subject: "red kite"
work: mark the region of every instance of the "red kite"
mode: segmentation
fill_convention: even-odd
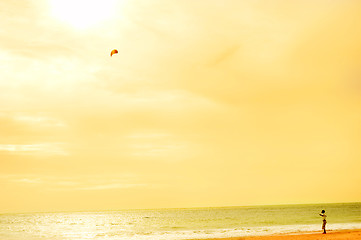
[[[114,55],[112,54],[117,54],[118,52],[119,51],[115,49],[111,51],[110,56]]]

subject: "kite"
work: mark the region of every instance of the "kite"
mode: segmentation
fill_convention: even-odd
[[[110,56],[114,55],[112,54],[117,54],[118,52],[119,51],[115,49],[111,51]]]

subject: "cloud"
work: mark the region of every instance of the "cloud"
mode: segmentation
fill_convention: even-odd
[[[86,187],[82,187],[75,189],[78,190],[88,190],[92,191],[97,190],[103,190],[118,189],[133,188],[142,187],[146,187],[149,185],[147,184],[127,184],[115,183],[111,183],[113,184],[95,185]]]
[[[106,190],[119,189],[145,187],[149,187],[149,184],[141,183],[138,178],[133,175],[127,174],[121,174],[117,176],[110,176],[94,175],[90,177],[86,175],[80,176],[67,177],[61,176],[52,176],[41,174],[36,175],[28,174],[0,174],[0,181],[4,182],[8,182],[24,186],[39,187],[45,189],[49,191],[89,191]]]
[[[115,207],[123,200],[115,189],[127,192],[137,189],[136,197],[125,199],[131,204],[153,186],[168,185],[157,196],[174,196],[180,203],[194,193],[199,193],[195,199],[206,197],[209,189],[221,199],[241,199],[234,195],[254,188],[262,191],[264,178],[273,179],[276,187],[284,177],[290,178],[289,183],[266,191],[285,189],[292,184],[309,191],[311,181],[313,194],[323,185],[316,172],[322,167],[335,177],[329,186],[346,184],[350,176],[357,176],[356,170],[360,153],[359,92],[349,84],[348,76],[354,74],[361,65],[359,24],[360,20],[360,4],[355,2],[297,1],[226,1],[210,0],[188,1],[126,1],[121,15],[108,24],[84,31],[74,31],[56,22],[52,16],[48,16],[45,1],[27,1],[23,3],[12,1],[0,1],[0,32],[0,134],[1,174],[20,173],[1,182],[15,189],[33,186],[41,191],[60,191],[39,201],[34,194],[34,204],[50,203],[67,190],[72,202],[77,192],[84,195],[79,201],[80,208],[92,192],[104,202],[104,197],[95,192],[108,190]],[[116,47],[120,54],[111,58],[108,52]],[[307,182],[298,182],[305,174],[311,178]],[[14,197],[8,201],[10,206],[18,191],[14,191]],[[137,176],[126,176],[128,172]]]
[[[41,143],[39,144],[0,144],[0,152],[2,151],[9,152],[13,154],[33,154],[58,155],[62,155],[66,156],[68,154],[62,147],[63,143]]]
[[[187,151],[185,146],[184,145],[176,144],[160,144],[148,143],[140,144],[142,143],[138,143],[134,144],[130,144],[132,155],[136,156],[140,156],[144,157],[148,156],[153,157],[168,157],[169,161],[175,158],[175,156],[179,156],[179,152],[185,152]]]
[[[32,184],[39,184],[43,182],[38,178],[31,178],[33,179],[25,178],[22,178],[18,179],[14,179],[13,182],[17,183]]]
[[[32,114],[16,113],[14,117],[14,120],[32,125],[39,125],[47,127],[65,127],[66,125],[65,123],[57,119],[50,117],[46,116],[46,113]]]
[[[358,16],[355,10],[346,17],[336,11],[349,12],[351,4],[335,3],[325,6],[322,1],[313,3],[302,3],[298,1],[287,3],[287,10],[283,10],[267,3],[241,2],[231,1],[221,5],[215,1],[200,1],[189,6],[189,2],[169,2],[162,4],[157,1],[149,4],[129,13],[130,17],[137,16],[138,20],[171,36],[167,38],[157,34],[157,42],[145,32],[129,32],[126,37],[137,39],[128,47],[129,42],[124,43],[129,52],[124,53],[118,68],[114,67],[113,78],[103,80],[108,84],[108,88],[118,92],[148,88],[167,90],[177,89],[227,104],[239,104],[261,98],[265,94],[274,97],[292,94],[302,99],[313,88],[322,88],[326,83],[320,77],[327,71],[327,75],[340,83],[342,76],[332,75],[340,70],[340,65],[333,68],[322,69],[314,62],[338,62],[337,52],[328,50],[335,46],[342,55],[353,54],[360,36],[350,28],[342,28],[342,26],[351,26],[357,24]],[[329,26],[334,26],[345,34],[339,35]],[[350,36],[346,38],[349,44],[342,44],[344,35]],[[342,46],[349,46],[346,53],[342,51]],[[344,60],[353,61],[347,55]],[[185,30],[180,26],[189,26]],[[152,59],[151,63],[143,59]],[[130,70],[128,66],[136,69]]]

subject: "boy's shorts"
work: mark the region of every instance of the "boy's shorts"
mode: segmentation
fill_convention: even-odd
[[[327,221],[325,220],[323,220],[322,229],[326,229],[325,228]]]

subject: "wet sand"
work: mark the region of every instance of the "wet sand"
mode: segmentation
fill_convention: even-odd
[[[328,231],[327,234],[322,234],[322,232],[321,231],[316,233],[315,232],[309,233],[299,233],[291,234],[277,235],[265,236],[243,237],[221,238],[206,239],[209,240],[361,240],[361,229],[356,229],[358,230],[352,230],[332,231]]]

